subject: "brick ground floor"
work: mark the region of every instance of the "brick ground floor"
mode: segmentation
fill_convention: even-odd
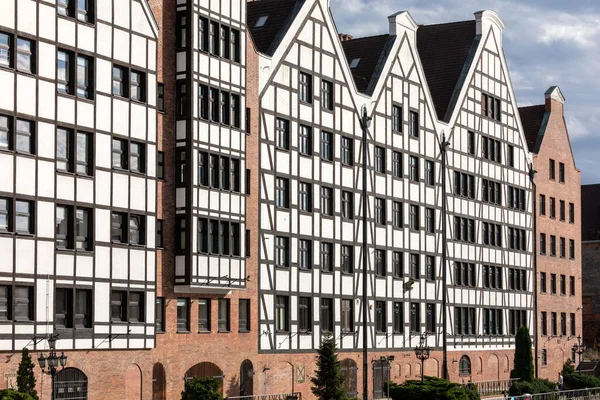
[[[255,394],[283,393],[295,391],[302,392],[304,399],[312,400],[310,377],[315,373],[315,354],[258,354],[250,351],[230,349],[225,346],[208,349],[191,346],[183,347],[175,343],[146,351],[68,351],[68,367],[79,369],[88,379],[88,400],[109,399],[139,400],[160,399],[175,400],[180,398],[185,376],[207,374],[213,376],[222,376],[224,381],[224,396],[238,396],[241,390],[250,390]],[[475,382],[508,379],[512,366],[513,350],[459,352],[448,350],[448,366],[451,379],[458,382]],[[389,353],[369,353],[369,399],[377,389],[377,383],[387,380],[387,373],[393,381],[402,382],[408,379],[419,379],[421,375],[421,364],[412,351]],[[350,375],[349,381],[356,385],[358,393],[362,393],[363,353],[349,352],[338,354]],[[0,364],[0,373],[3,378],[1,388],[11,386],[21,355],[4,353],[5,362]],[[434,351],[424,365],[424,371],[426,376],[441,376],[442,351]],[[40,399],[50,399],[50,378],[42,375],[36,369]],[[460,359],[465,355],[469,357],[471,374],[459,372]],[[389,371],[379,357],[394,355]],[[32,356],[36,359],[38,354],[33,351]]]

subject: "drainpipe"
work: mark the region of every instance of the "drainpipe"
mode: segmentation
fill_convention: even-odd
[[[442,134],[442,140],[439,145],[442,159],[442,314],[443,318],[442,323],[443,352],[442,373],[442,377],[447,380],[449,379],[447,357],[447,272],[447,205],[446,177],[447,161],[447,149],[450,144],[446,139],[445,134]]]

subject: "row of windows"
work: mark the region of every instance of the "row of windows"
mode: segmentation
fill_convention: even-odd
[[[197,252],[207,254],[216,254],[226,256],[240,256],[240,250],[241,236],[239,223],[203,218],[198,218]],[[176,238],[177,250],[185,250],[185,240],[186,230],[184,218],[178,218],[176,227],[178,234]]]
[[[454,267],[454,285],[465,287],[476,287],[476,267],[474,263],[459,262],[455,262]],[[503,275],[501,266],[483,265],[483,287],[493,289],[503,289]],[[510,289],[514,291],[527,291],[527,285],[526,270],[514,268],[509,268],[508,284]]]
[[[549,217],[555,219],[556,217],[556,199],[553,197],[549,197]],[[566,204],[564,200],[559,200],[559,209],[560,221],[566,221]],[[541,194],[539,199],[540,215],[545,217],[546,213],[546,195]],[[575,207],[574,203],[569,203],[569,223],[574,223],[575,215]]]
[[[205,298],[197,299],[198,309],[198,313],[197,332],[212,332],[213,326],[212,315],[211,311],[212,307],[212,300]],[[187,298],[177,298],[177,332],[182,333],[186,333],[191,331],[190,322],[190,305],[194,300]],[[230,299],[221,298],[217,300],[218,304],[217,319],[217,332],[230,332],[231,326],[231,310]],[[239,332],[249,332],[251,329],[251,317],[250,299],[239,299],[238,316],[238,324]],[[165,299],[157,296],[156,303],[155,321],[157,333],[164,333],[167,331],[166,326],[166,314]]]
[[[198,41],[200,50],[211,54],[215,56],[230,60],[239,63],[241,58],[241,51],[240,34],[239,30],[230,27],[208,19],[204,17],[199,17],[198,24],[199,22]],[[178,31],[177,32],[177,47],[182,48],[186,47],[187,43],[187,18],[184,11],[178,13],[177,18]]]
[[[555,160],[551,159],[549,161],[549,179],[552,180],[556,180],[556,164]],[[561,184],[565,182],[565,165],[563,162],[559,162],[559,173],[558,180]]]
[[[198,185],[206,186],[217,189],[236,192],[240,192],[240,159],[214,154],[210,154],[207,152],[200,151],[198,155]],[[180,173],[179,175],[178,184],[184,184],[186,180],[185,175],[185,164],[178,163]],[[180,152],[179,160],[184,156],[185,152]]]
[[[36,60],[35,58],[36,42],[25,38],[12,35],[4,32],[0,32],[0,66],[16,69],[18,71],[33,74],[35,74]]]
[[[555,235],[550,235],[549,252],[549,256],[557,256],[557,239]],[[540,233],[540,254],[544,255],[548,254],[547,243],[547,235],[544,233]],[[566,239],[563,237],[559,237],[559,244],[560,258],[566,258]],[[575,259],[575,240],[569,238],[569,259]]]
[[[541,330],[541,334],[544,336],[548,335],[548,325],[547,312],[542,311],[540,320]],[[558,328],[557,319],[558,314],[555,312],[551,312],[551,318],[550,323],[552,336],[558,336],[559,334]],[[560,336],[567,336],[567,316],[564,312],[560,314]],[[576,333],[576,320],[575,313],[570,313],[570,336],[575,337]]]
[[[487,117],[501,122],[501,100],[488,94],[482,93],[481,104],[482,110],[482,114]]]
[[[241,99],[239,95],[205,85],[199,85],[198,114],[201,119],[209,120],[213,122],[238,128],[241,126]],[[179,81],[177,89],[178,102],[177,107],[177,116],[184,118],[187,114],[186,106],[187,102],[187,84],[183,81]]]
[[[299,72],[299,87],[298,91],[299,101],[310,104],[313,102],[313,76],[305,72]],[[333,110],[334,98],[333,83],[327,80],[321,79],[321,107],[326,110]]]
[[[477,334],[477,328],[476,309],[472,307],[454,307],[454,332],[458,335],[473,335]],[[503,318],[504,314],[503,309],[489,308],[483,308],[483,335],[504,335],[504,330]],[[520,326],[527,326],[527,316],[525,310],[519,310],[511,309],[509,312],[509,326],[508,333],[514,335]]]
[[[454,173],[454,195],[472,199],[475,199],[475,177],[476,176],[456,171]],[[502,188],[501,183],[492,181],[487,179],[482,179],[482,201],[500,205],[502,204]],[[519,210],[525,211],[525,190],[510,186],[508,188],[508,207]]]
[[[475,220],[467,218],[454,216],[454,240],[469,243],[475,243]],[[483,222],[483,244],[498,247],[502,247],[502,229],[501,225],[491,223]],[[517,250],[526,251],[526,230],[509,227],[508,232],[509,243],[508,244],[510,249]]]
[[[547,272],[540,272],[540,289],[541,293],[548,293],[547,288]],[[550,294],[557,294],[557,274],[552,273],[550,276]],[[560,295],[565,296],[566,294],[566,275],[560,274]],[[575,276],[569,276],[569,296],[575,296]]]
[[[14,151],[27,154],[36,154],[35,126],[35,122],[0,114],[0,150],[5,150]]]
[[[90,23],[94,23],[94,0],[57,0],[57,11],[59,15],[61,15],[76,18],[80,21]]]

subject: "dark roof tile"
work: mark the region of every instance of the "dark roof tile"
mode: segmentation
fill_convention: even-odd
[[[370,89],[372,89],[374,85],[369,86],[374,77],[375,79],[373,83],[376,83],[376,79],[378,78],[382,63],[384,63],[389,50],[390,39],[394,39],[390,35],[386,34],[384,35],[366,37],[347,40],[341,42],[344,51],[349,64],[355,59],[359,58],[360,60],[356,68],[351,68],[352,75],[357,87],[360,92],[366,92]]]
[[[417,31],[417,48],[420,56],[428,86],[432,96],[437,115],[440,120],[448,120],[446,115],[454,93],[470,53],[476,34],[476,20],[432,25],[420,25]]]
[[[247,1],[247,26],[251,33],[253,41],[256,47],[260,52],[271,55],[273,54],[281,38],[288,28],[299,8],[304,0],[257,0],[257,1]],[[261,27],[255,27],[257,20],[262,16],[268,16],[266,23]]]
[[[522,107],[519,108],[519,112],[529,151],[536,153],[537,152],[536,145],[546,110],[544,105],[532,105],[534,106]]]

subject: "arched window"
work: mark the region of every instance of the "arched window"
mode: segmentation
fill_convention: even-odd
[[[471,375],[471,362],[468,356],[464,355],[463,355],[460,360],[459,365],[459,375],[463,376],[466,375]]]

